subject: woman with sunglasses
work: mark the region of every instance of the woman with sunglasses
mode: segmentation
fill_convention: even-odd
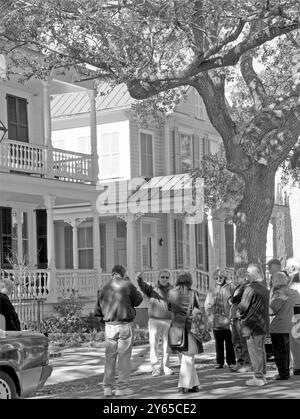
[[[144,281],[142,273],[138,275],[137,280],[139,287],[149,300],[148,314],[149,318],[148,324],[149,330],[150,352],[150,360],[152,367],[152,376],[158,376],[162,374],[169,375],[175,374],[169,366],[168,339],[168,331],[170,326],[172,314],[169,309],[169,305],[167,301],[169,291],[172,287],[170,283],[171,281],[171,273],[167,270],[161,270],[158,275],[157,283],[154,287]],[[160,352],[160,340],[162,343],[162,349]]]

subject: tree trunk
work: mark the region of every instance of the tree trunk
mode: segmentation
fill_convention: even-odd
[[[244,266],[250,263],[266,264],[266,253],[267,231],[274,204],[275,171],[261,165],[256,165],[244,176],[245,182],[245,187],[244,196],[241,202],[235,210],[234,221],[236,228],[235,257],[235,267]]]

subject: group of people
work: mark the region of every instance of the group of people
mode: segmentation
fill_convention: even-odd
[[[226,361],[232,372],[244,372],[253,371],[253,378],[246,381],[246,385],[253,386],[262,386],[266,384],[266,356],[265,345],[266,337],[270,334],[275,361],[278,372],[275,380],[287,380],[290,376],[290,352],[292,353],[293,363],[293,375],[300,375],[300,329],[299,336],[293,320],[300,310],[300,296],[299,263],[294,259],[288,259],[285,270],[278,259],[272,259],[267,264],[270,277],[268,285],[261,266],[257,264],[251,264],[246,268],[241,268],[237,270],[234,280],[231,280],[225,271],[219,270],[215,272],[215,279],[216,285],[206,298],[205,307],[215,340],[217,368],[223,368],[225,360],[224,351],[224,342],[226,351]]]
[[[251,264],[246,268],[239,268],[232,281],[225,270],[218,270],[214,273],[215,285],[206,298],[203,309],[199,292],[192,288],[192,275],[188,272],[183,270],[172,287],[171,274],[168,270],[160,270],[156,285],[148,284],[140,273],[137,277],[138,288],[125,276],[125,267],[117,265],[113,268],[111,280],[98,292],[95,315],[105,327],[106,343],[104,381],[104,396],[127,396],[134,393],[129,385],[131,356],[133,341],[133,323],[135,316],[135,307],[139,306],[145,297],[148,301],[150,356],[153,376],[175,374],[169,363],[169,354],[179,354],[180,363],[178,385],[179,391],[183,393],[199,391],[200,382],[195,367],[195,355],[203,353],[203,344],[192,331],[192,324],[195,313],[200,312],[214,336],[216,352],[216,368],[220,369],[224,367],[225,359],[232,372],[253,372],[253,377],[245,382],[248,386],[262,386],[266,384],[266,363],[265,340],[270,333],[278,373],[275,380],[287,380],[290,375],[290,349],[293,357],[293,375],[300,375],[300,336],[293,332],[293,317],[300,309],[300,286],[299,273],[300,267],[294,259],[288,260],[284,271],[278,259],[273,259],[267,263],[271,280],[268,285],[261,265]],[[184,335],[184,345],[172,345],[174,336],[170,337],[170,329],[178,331],[178,340]],[[117,357],[118,359],[118,382],[115,377]]]
[[[146,282],[141,273],[136,276],[138,286],[134,285],[126,275],[126,269],[120,265],[113,266],[111,279],[98,292],[94,314],[105,331],[105,367],[103,384],[105,397],[113,396],[127,396],[133,394],[129,384],[136,309],[146,297],[148,304],[150,355],[153,376],[174,375],[174,370],[170,367],[169,358],[170,354],[177,354],[180,359],[180,367],[178,387],[182,393],[199,391],[199,380],[195,366],[195,355],[203,353],[203,343],[192,328],[194,316],[200,313],[208,328],[213,332],[215,342],[217,369],[224,368],[225,360],[232,372],[253,372],[253,378],[245,382],[248,386],[262,386],[266,384],[266,363],[265,340],[270,333],[278,374],[275,380],[288,380],[290,375],[290,351],[293,359],[293,375],[300,375],[300,327],[295,323],[300,314],[300,264],[294,259],[288,259],[284,270],[278,258],[268,261],[269,280],[267,282],[262,268],[259,264],[251,264],[246,268],[238,268],[233,281],[225,270],[217,269],[214,275],[214,287],[207,295],[203,308],[200,294],[192,286],[192,275],[187,271],[183,271],[172,286],[171,273],[167,270],[160,270],[157,283],[153,285]],[[13,282],[8,279],[0,279],[0,312],[6,323],[6,330],[20,330],[20,323],[16,312],[9,298],[13,290]],[[116,365],[118,359],[118,379],[116,384]]]

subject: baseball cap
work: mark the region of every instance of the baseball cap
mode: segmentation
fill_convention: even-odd
[[[272,259],[267,262],[267,266],[271,267],[269,266],[273,265],[277,265],[281,267],[281,263],[279,259],[274,258]]]

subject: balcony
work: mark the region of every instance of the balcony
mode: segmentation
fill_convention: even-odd
[[[92,169],[92,156],[87,154],[73,152],[40,145],[9,140],[4,140],[0,145],[0,171],[26,173],[30,175],[37,175],[44,177],[56,179],[68,182],[85,183],[90,184],[95,182]]]

